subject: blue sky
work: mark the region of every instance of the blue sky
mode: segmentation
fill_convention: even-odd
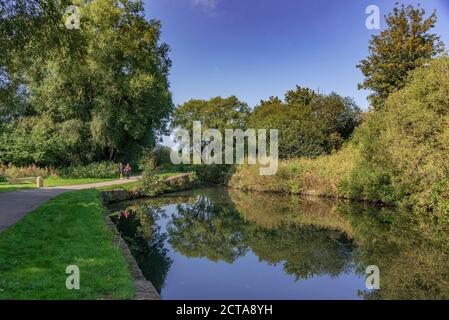
[[[388,0],[207,0],[145,0],[146,18],[158,18],[162,23],[162,40],[170,45],[173,64],[170,79],[175,104],[180,104],[192,98],[208,98],[220,95],[224,96],[235,95],[252,107],[270,96],[280,96],[297,85],[306,86],[327,93],[334,91],[342,95],[353,97],[361,108],[368,108],[366,97],[369,92],[357,90],[357,84],[364,79],[355,65],[367,55],[368,42],[372,34],[380,32],[365,28],[365,8],[371,4],[378,5],[382,16],[390,11],[395,1]],[[429,13],[436,8],[439,19],[436,31],[449,46],[449,0],[422,0],[422,5]],[[398,1],[417,5],[419,1]],[[382,18],[381,29],[385,27]]]

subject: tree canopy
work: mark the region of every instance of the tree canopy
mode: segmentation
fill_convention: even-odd
[[[321,154],[328,153],[341,147],[344,141],[349,138],[359,121],[360,110],[351,99],[342,97],[334,93],[327,95],[321,94],[307,88],[298,87],[294,90],[290,90],[286,93],[284,101],[277,97],[270,97],[267,101],[262,100],[259,106],[255,108],[248,121],[248,127],[259,129],[279,129],[279,155],[283,158],[302,157],[315,157]]]
[[[369,48],[369,56],[361,61],[358,66],[365,77],[363,83],[359,84],[359,89],[368,89],[373,92],[369,97],[372,106],[376,109],[382,108],[388,95],[393,92],[404,87],[409,73],[416,68],[423,65],[431,58],[444,51],[444,46],[437,35],[430,32],[437,21],[437,17],[435,11],[426,19],[424,9],[411,6],[406,7],[403,5],[400,7],[396,6],[391,13],[385,17],[388,27],[378,35],[374,35],[370,41]]]
[[[222,133],[226,129],[245,129],[247,119],[250,113],[250,110],[247,104],[241,101],[236,96],[231,96],[227,98],[217,97],[208,100],[196,99],[192,99],[181,105],[174,111],[172,126],[174,128],[179,127],[192,131],[193,121],[200,121],[202,126],[202,130],[213,129],[219,129]]]
[[[132,159],[145,149],[153,147],[159,134],[166,133],[166,126],[173,108],[167,76],[171,65],[168,46],[160,41],[160,22],[156,20],[146,21],[143,16],[143,5],[142,1],[122,0],[98,0],[93,2],[75,1],[80,11],[80,29],[67,29],[65,25],[67,3],[63,1],[46,0],[42,1],[2,1],[0,21],[0,39],[3,44],[0,63],[1,77],[0,111],[5,123],[0,138],[0,162],[22,165],[33,163],[41,165],[62,165],[108,159]]]

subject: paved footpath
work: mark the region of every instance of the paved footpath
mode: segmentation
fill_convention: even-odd
[[[128,180],[117,180],[90,184],[58,187],[53,187],[37,189],[22,190],[4,193],[0,193],[0,233],[18,221],[28,213],[39,207],[41,205],[51,199],[63,193],[71,191],[118,185],[135,181],[136,181],[141,177],[134,177]]]

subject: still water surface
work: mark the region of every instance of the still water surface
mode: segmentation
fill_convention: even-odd
[[[242,192],[220,187],[210,188],[173,194],[161,197],[121,203],[110,209],[117,214],[114,220],[128,244],[145,276],[154,284],[163,299],[432,299],[449,298],[449,260],[446,250],[447,244],[439,232],[428,233],[428,227],[423,228],[406,213],[361,204],[353,205],[315,198]],[[381,290],[367,290],[365,285],[366,269],[368,265],[377,265],[381,273]]]

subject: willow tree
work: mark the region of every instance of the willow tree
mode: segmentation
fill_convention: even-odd
[[[3,88],[16,96],[20,93],[23,97],[21,112],[12,112],[5,118],[9,123],[3,131],[0,161],[18,163],[63,164],[96,160],[124,158],[129,160],[135,157],[144,149],[153,147],[159,135],[166,132],[166,125],[172,112],[173,106],[167,78],[171,62],[168,56],[169,47],[160,41],[160,22],[156,20],[145,20],[142,1],[118,0],[74,1],[79,15],[73,16],[73,12],[68,14],[66,1],[47,0],[30,2],[12,1],[2,1],[1,29],[0,35],[8,46],[0,61],[6,79]],[[67,28],[67,19],[79,19],[79,28]]]

